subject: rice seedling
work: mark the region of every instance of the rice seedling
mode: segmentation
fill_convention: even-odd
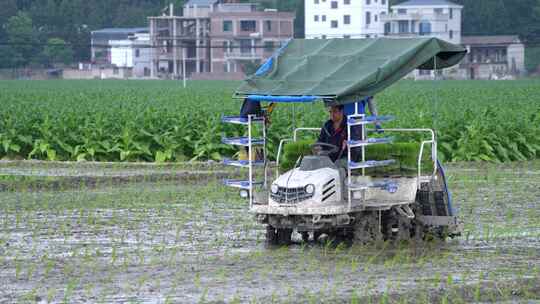
[[[471,237],[448,243],[393,245],[386,243],[370,246],[337,247],[311,243],[271,249],[263,247],[264,232],[245,211],[245,203],[214,181],[203,181],[200,186],[157,179],[131,179],[121,183],[110,178],[107,182],[66,184],[61,188],[42,188],[38,191],[20,187],[20,181],[13,190],[0,192],[2,203],[0,207],[0,268],[10,291],[19,300],[36,296],[55,302],[62,301],[67,293],[71,302],[116,302],[168,297],[172,302],[196,302],[202,298],[209,302],[221,301],[294,303],[311,295],[321,302],[351,301],[357,295],[359,303],[404,302],[442,302],[443,297],[454,303],[474,301],[474,288],[481,286],[478,292],[480,301],[516,299],[506,281],[525,280],[517,298],[524,299],[537,297],[530,279],[538,278],[538,219],[538,209],[534,207],[538,200],[538,164],[529,161],[528,165],[510,165],[456,164],[450,166],[452,194]],[[107,171],[106,164],[78,164],[91,171]],[[34,173],[55,168],[54,163],[44,163],[41,168],[32,164]],[[133,170],[128,166],[115,165],[114,171]],[[462,290],[471,284],[470,297]],[[80,175],[85,170],[73,167]],[[411,290],[423,290],[417,294],[411,294]],[[13,286],[26,286],[18,290]]]

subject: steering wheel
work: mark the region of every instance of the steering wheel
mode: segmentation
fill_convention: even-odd
[[[331,154],[339,152],[339,148],[335,145],[322,142],[317,142],[313,144],[312,143],[311,147],[314,154],[318,156],[328,156]]]

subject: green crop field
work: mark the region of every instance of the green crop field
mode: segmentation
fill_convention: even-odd
[[[230,98],[238,82],[189,82],[188,89],[183,89],[180,82],[166,81],[0,81],[0,159],[18,159],[168,162],[175,161],[218,159],[238,153],[236,149],[220,143],[222,135],[242,135],[243,128],[220,124],[220,114],[238,114],[241,102]],[[440,156],[447,161],[507,161],[537,159],[540,154],[540,80],[521,80],[508,82],[459,81],[424,82],[402,81],[376,97],[380,114],[396,115],[397,119],[385,127],[434,127],[438,133]],[[319,127],[326,120],[323,104],[296,105],[280,105],[274,113],[270,130],[270,153],[273,157],[280,138],[290,137],[294,127]],[[399,138],[406,141],[413,138]]]

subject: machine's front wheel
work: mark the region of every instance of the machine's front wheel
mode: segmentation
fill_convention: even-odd
[[[302,240],[302,242],[307,243],[309,242],[309,232],[305,231],[303,232],[301,232]]]
[[[270,245],[287,245],[291,244],[292,238],[292,229],[286,229],[288,228],[282,229],[276,228],[270,225],[266,225],[266,242]]]
[[[291,244],[292,240],[292,229],[277,229],[277,241],[278,245],[287,245]]]
[[[266,242],[271,245],[277,245],[278,243],[278,235],[276,229],[270,225],[267,225],[266,228]]]

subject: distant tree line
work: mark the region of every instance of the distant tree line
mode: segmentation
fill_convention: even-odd
[[[184,0],[38,0],[0,0],[0,68],[38,66],[52,66],[56,63],[69,64],[73,62],[90,60],[90,31],[110,27],[130,27],[147,26],[147,16],[158,15],[172,1],[175,5],[179,13]],[[540,43],[540,0],[452,0],[454,2],[465,6],[463,16],[463,35],[486,35],[517,34],[528,43]],[[245,2],[257,2],[264,8],[276,8],[282,11],[293,11],[297,14],[295,24],[295,36],[304,37],[304,0],[241,0]],[[391,5],[403,2],[403,0],[390,0]]]
[[[130,27],[147,26],[147,16],[158,15],[170,2],[175,3],[177,8],[181,8],[184,0],[0,0],[0,68],[39,66],[51,66],[55,63],[68,63],[82,61],[88,61],[90,57],[90,32],[99,29],[113,27]]]

